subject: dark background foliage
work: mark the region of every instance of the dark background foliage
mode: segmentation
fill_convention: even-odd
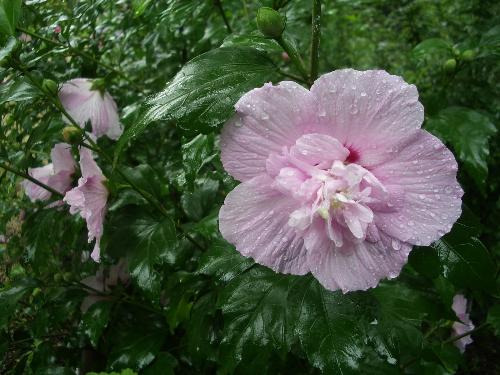
[[[488,0],[335,0],[324,0],[319,65],[320,73],[343,67],[384,69],[417,85],[426,113],[425,128],[440,137],[454,152],[460,164],[459,179],[465,191],[463,216],[450,233],[430,247],[415,249],[398,279],[382,282],[375,290],[345,294],[324,290],[312,277],[281,276],[240,256],[218,233],[217,214],[225,196],[236,184],[224,171],[219,159],[218,133],[223,122],[232,114],[235,101],[249,89],[300,74],[274,41],[261,37],[254,18],[260,6],[273,6],[288,18],[285,34],[305,59],[309,59],[312,0],[203,0],[71,0],[0,0],[0,114],[0,163],[20,171],[48,162],[51,147],[61,139],[62,117],[50,104],[50,97],[38,87],[45,78],[61,83],[75,77],[104,78],[107,89],[117,101],[126,131],[119,141],[100,140],[100,146],[114,161],[98,158],[113,190],[106,220],[102,266],[89,261],[85,224],[65,210],[46,209],[42,203],[31,204],[20,187],[21,178],[0,167],[0,267],[0,374],[71,374],[88,371],[147,374],[317,374],[499,374],[500,318],[498,263],[500,256],[499,208],[500,142],[497,130],[500,119],[500,3]],[[459,292],[467,296],[477,331],[463,356],[450,340],[450,326],[456,318],[451,309],[452,297]],[[101,284],[114,273],[120,259],[126,259],[131,281],[93,290],[81,281],[100,272]],[[81,303],[91,295],[95,302],[86,312]],[[122,175],[137,188],[132,190]]]

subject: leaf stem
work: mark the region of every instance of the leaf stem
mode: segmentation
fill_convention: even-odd
[[[310,66],[310,81],[311,83],[315,81],[318,75],[319,53],[320,40],[321,32],[321,0],[313,0],[312,18],[311,37],[311,43]]]
[[[55,195],[59,197],[64,197],[64,194],[61,193],[40,181],[34,178],[28,174],[15,169],[3,163],[0,163],[0,168],[10,172],[14,174],[24,178],[41,187]]]
[[[297,68],[302,76],[305,82],[309,82],[309,79],[306,67],[300,55],[295,48],[295,47],[290,44],[286,39],[282,36],[274,40],[278,41],[277,42],[289,56],[291,60]]]
[[[223,20],[227,30],[230,35],[232,33],[232,29],[227,18],[221,2],[221,0],[214,0],[215,4],[218,9],[221,16]]]

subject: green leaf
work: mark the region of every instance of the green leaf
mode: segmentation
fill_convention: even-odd
[[[143,371],[141,375],[159,375],[157,374],[166,375],[175,375],[174,369],[178,366],[178,362],[175,357],[170,354],[166,352],[159,352],[154,362]]]
[[[131,274],[138,286],[149,294],[153,299],[158,300],[160,293],[161,275],[155,270],[155,266],[161,262],[163,256],[174,248],[176,243],[176,231],[174,222],[168,217],[162,218],[159,222],[156,218],[150,217],[142,217],[132,224],[132,229],[138,240],[136,244],[134,244],[130,260],[129,267]]]
[[[418,272],[422,275],[431,279],[438,277],[441,273],[441,265],[439,257],[437,252],[435,249],[428,247],[416,247],[410,253],[408,261],[411,266]]]
[[[108,357],[108,365],[111,370],[115,370],[129,368],[136,370],[140,370],[152,363],[159,351],[167,335],[166,327],[161,319],[156,315],[138,313],[133,315],[127,314],[126,318],[118,323],[108,337],[112,337],[111,350]]]
[[[8,323],[11,316],[15,311],[18,303],[25,294],[33,289],[36,285],[33,280],[29,279],[24,279],[17,281],[11,286],[5,287],[0,290],[0,329],[4,328]]]
[[[282,48],[276,41],[263,37],[260,32],[255,32],[255,34],[244,34],[246,35],[231,34],[226,38],[221,46],[222,47],[244,46],[249,47],[265,52],[281,52]]]
[[[490,308],[488,312],[487,321],[491,326],[492,327],[495,334],[496,335],[500,337],[500,304],[497,304]]]
[[[208,164],[216,155],[213,151],[214,145],[214,138],[213,134],[206,135],[200,134],[190,141],[182,145],[182,156],[184,169],[187,183],[192,186],[196,177],[204,165]]]
[[[151,0],[133,0],[132,2],[132,6],[136,16],[139,16],[144,13],[147,8],[151,5]]]
[[[259,87],[270,80],[276,71],[276,67],[265,54],[255,49],[244,47],[225,47],[212,50],[197,57],[187,63],[167,85],[164,91],[158,94],[149,101],[150,107],[145,116],[144,122],[148,123],[157,120],[175,120],[178,126],[185,130],[195,133],[201,132],[206,133],[216,128],[229,118],[234,111],[234,104],[245,93],[254,88]]]
[[[423,41],[413,48],[413,54],[414,58],[418,60],[431,59],[435,59],[440,61],[441,58],[449,57],[453,57],[452,50],[452,44],[444,39],[436,38],[431,38]]]
[[[254,262],[249,258],[244,257],[231,245],[224,241],[216,241],[202,256],[200,262],[198,273],[214,276],[219,280],[227,283],[251,267]]]
[[[452,231],[433,244],[432,247],[437,250],[442,266],[443,272],[443,276],[451,281],[457,288],[466,288],[479,289],[489,292],[495,291],[495,266],[486,248],[478,238],[474,237],[476,229],[470,226],[463,215],[455,224]]]
[[[496,129],[488,117],[480,113],[470,109],[462,107],[450,107],[441,111],[434,117],[428,120],[426,125],[426,129],[440,138],[444,141],[452,145],[459,158],[465,165],[465,169],[475,181],[479,188],[483,189],[488,172],[488,167],[487,163],[490,152],[488,143],[490,138],[496,133]]]
[[[188,25],[191,20],[201,17],[210,10],[210,2],[206,0],[168,0],[168,7],[161,13],[161,19],[166,22],[170,30],[173,31],[186,25]]]
[[[137,375],[137,373],[130,369],[125,369],[120,372],[100,372],[98,373],[94,372],[90,372],[86,374],[88,375]]]
[[[84,315],[82,319],[82,325],[83,331],[87,337],[89,337],[91,344],[96,348],[97,348],[99,340],[104,330],[108,324],[113,303],[110,301],[98,301],[89,307],[88,311]]]
[[[20,17],[21,13],[22,0],[0,0],[0,33],[10,35],[14,35],[16,29],[17,23]]]
[[[14,37],[9,37],[5,46],[6,47],[1,48],[0,51],[0,65],[2,61],[2,60],[10,55],[15,49],[17,45],[17,39]]]
[[[208,178],[200,178],[195,181],[195,188],[193,192],[185,191],[181,197],[181,206],[189,219],[193,221],[199,221],[205,217],[209,212],[209,210],[213,207],[219,187],[219,181]]]
[[[295,330],[298,335],[301,344],[311,364],[319,368],[325,373],[339,374],[358,373],[356,369],[360,358],[365,338],[363,328],[364,323],[360,307],[356,300],[355,294],[343,294],[339,291],[335,292],[328,291],[320,285],[318,281],[311,277],[298,277],[298,283],[291,288],[291,295],[289,306],[297,306],[298,317],[289,317],[295,324]]]
[[[490,56],[499,57],[500,55],[500,25],[496,25],[485,33],[482,36],[479,44],[480,52],[479,57],[486,57]]]
[[[23,77],[18,79],[12,80],[0,86],[0,104],[11,101],[14,102],[21,102],[36,99],[40,94],[40,92],[26,80]]]

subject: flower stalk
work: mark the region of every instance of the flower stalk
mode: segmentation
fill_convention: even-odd
[[[319,51],[321,31],[321,0],[313,0],[312,18],[311,39],[310,67],[310,83],[314,82],[318,76],[319,55]]]

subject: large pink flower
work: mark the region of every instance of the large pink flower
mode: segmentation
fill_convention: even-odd
[[[460,215],[462,190],[456,180],[457,164],[453,155],[440,140],[420,128],[424,115],[415,86],[405,83],[401,78],[382,71],[358,71],[346,69],[326,74],[316,81],[310,91],[293,82],[282,82],[276,86],[269,84],[246,93],[236,104],[236,114],[224,127],[221,137],[222,162],[226,170],[242,183],[229,193],[219,213],[220,232],[239,252],[276,271],[301,275],[310,272],[328,289],[361,290],[376,286],[380,279],[397,277],[413,245],[428,245],[449,231]]]
[[[103,225],[108,195],[108,191],[104,183],[105,177],[93,158],[91,151],[83,147],[80,151],[80,167],[82,175],[78,182],[78,186],[67,192],[63,200],[70,205],[70,213],[75,214],[79,213],[82,218],[86,220],[88,232],[88,239],[89,243],[95,239],[96,241],[91,256],[96,262],[100,262],[100,242],[103,232]]]
[[[63,106],[70,116],[83,128],[86,122],[90,121],[92,128],[92,134],[98,138],[105,135],[114,140],[118,139],[123,131],[122,125],[120,123],[116,104],[114,100],[108,92],[102,92],[97,89],[92,89],[93,80],[81,78],[77,78],[64,83],[59,91],[59,97]],[[69,120],[63,116],[64,121]]]
[[[454,296],[452,308],[455,313],[460,321],[454,322],[452,326],[452,337],[460,336],[465,333],[474,329],[475,327],[471,320],[470,321],[469,314],[465,311],[467,311],[467,300],[462,294],[458,294]],[[469,335],[457,340],[453,342],[459,349],[463,354],[466,346],[473,342],[472,338]]]
[[[75,162],[71,154],[70,144],[60,143],[54,146],[51,152],[51,157],[52,163],[46,165],[42,167],[35,168],[31,168],[27,171],[29,175],[57,191],[63,194],[71,188],[72,176],[75,170]],[[31,200],[31,201],[42,200],[48,200],[52,194],[49,191],[39,186],[28,180],[24,180],[22,185],[26,193]]]

